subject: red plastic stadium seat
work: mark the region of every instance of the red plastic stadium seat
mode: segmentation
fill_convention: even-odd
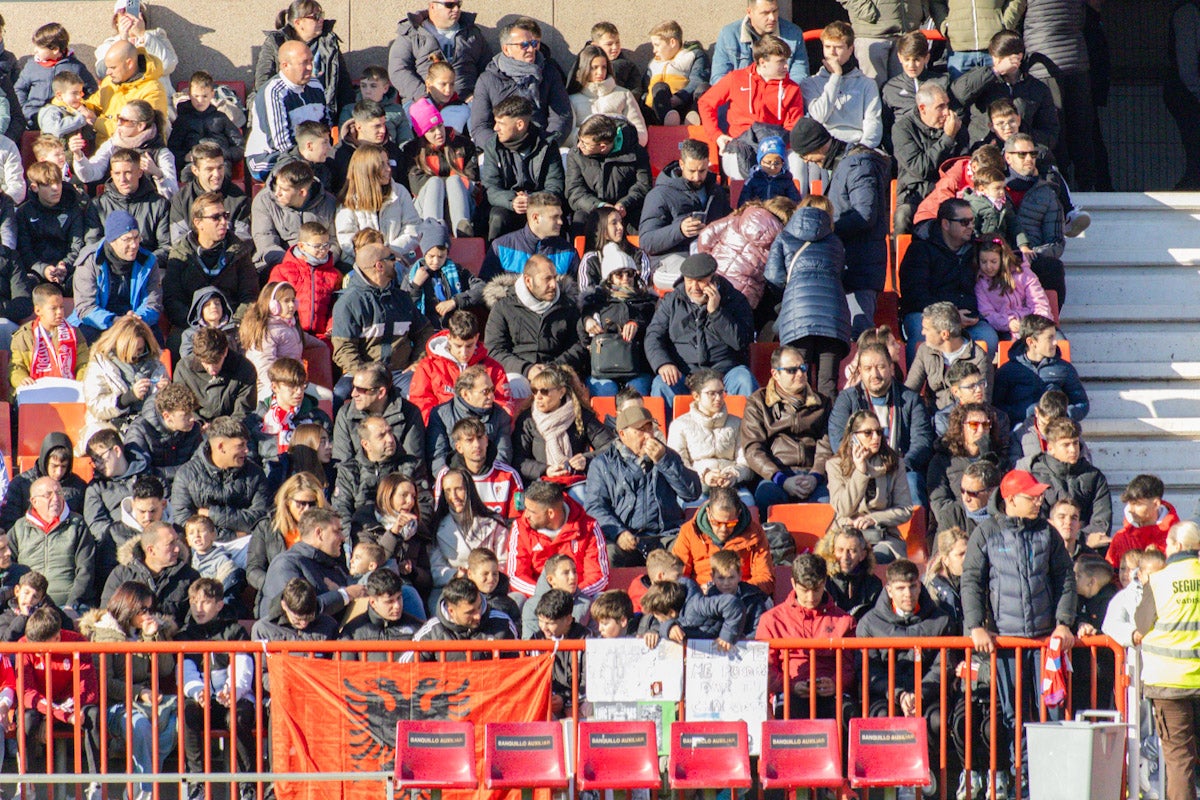
[[[907,554],[909,559],[918,564],[922,564],[927,560],[929,550],[927,536],[927,523],[926,512],[923,506],[914,506],[913,515],[908,522],[901,524],[898,529],[907,546]]]
[[[642,398],[644,405],[654,418],[664,435],[667,430],[667,423],[665,409],[665,404],[663,398],[650,396]],[[590,402],[594,413],[601,422],[605,421],[606,417],[616,417],[615,397],[609,397],[592,397]]]
[[[882,787],[923,786],[929,781],[929,762],[926,723],[922,717],[910,718],[885,717],[881,718],[854,718],[850,719],[848,776],[852,787]]]
[[[40,131],[34,130],[23,132],[19,144],[19,148],[22,161],[23,170],[35,163],[36,159],[33,150],[33,145],[40,135]]]
[[[43,439],[49,432],[64,432],[74,443],[83,429],[86,412],[85,403],[26,404],[18,407],[18,440],[17,445],[18,469],[22,471],[34,465],[39,455]],[[89,458],[75,458],[73,472],[86,481],[92,478],[92,465]]]
[[[478,785],[475,766],[475,727],[473,723],[432,720],[400,720],[397,724],[395,770],[395,782],[398,789],[477,789]]]
[[[657,789],[661,784],[658,760],[658,750],[655,725],[650,721],[630,721],[614,722],[582,721],[578,728],[578,765],[576,771],[579,790],[601,790]]]
[[[486,254],[486,243],[482,237],[455,237],[450,239],[449,258],[457,264],[465,267],[475,276],[479,276]]]
[[[319,386],[332,390],[334,382],[331,352],[328,346],[323,343],[306,348],[303,352],[303,360],[310,382]]]
[[[740,418],[744,417],[747,397],[740,395],[726,395],[725,400],[728,413],[732,416]],[[689,411],[693,403],[693,396],[689,394],[675,395],[673,407],[673,420]]]
[[[668,773],[671,789],[736,788],[750,788],[752,781],[749,762],[748,729],[745,721],[722,722],[677,722],[672,725]]]
[[[679,159],[679,144],[689,136],[687,126],[648,126],[647,149],[652,173],[652,177],[656,177],[667,165]]]
[[[563,730],[558,722],[528,722],[524,723],[488,723],[485,727],[484,773],[486,789],[512,789],[535,788],[564,789],[569,784],[564,757]]]
[[[760,386],[765,386],[770,379],[770,373],[771,369],[770,362],[771,355],[779,346],[778,342],[753,342],[750,347],[750,369]]]
[[[759,772],[763,788],[768,789],[818,788],[840,788],[843,783],[840,736],[835,719],[798,719],[783,721],[767,721],[763,723]]]
[[[831,505],[823,503],[792,503],[769,506],[767,518],[768,522],[778,522],[783,524],[791,534],[799,552],[813,551],[835,518],[835,513]]]
[[[7,402],[0,402],[0,453],[4,454],[5,470],[10,479],[16,467],[14,463],[16,456],[13,450],[12,443],[11,410],[11,405]]]

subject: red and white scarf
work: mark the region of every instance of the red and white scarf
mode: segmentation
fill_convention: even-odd
[[[266,434],[271,434],[276,436],[278,448],[278,452],[283,453],[287,451],[295,429],[294,420],[296,409],[285,409],[272,401],[263,417],[262,432]]]
[[[76,330],[65,322],[61,323],[56,332],[57,346],[41,325],[35,322],[34,327],[35,344],[31,367],[31,378],[35,380],[47,377],[60,377],[70,379],[74,379],[77,350]]]

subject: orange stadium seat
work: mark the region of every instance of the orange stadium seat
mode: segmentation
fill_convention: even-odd
[[[814,551],[817,544],[834,520],[835,514],[833,507],[825,503],[791,503],[771,506],[768,510],[767,521],[782,523],[792,535],[798,552]]]

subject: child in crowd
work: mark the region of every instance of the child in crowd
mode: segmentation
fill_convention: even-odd
[[[258,394],[260,399],[270,394],[269,368],[279,359],[288,358],[302,361],[305,348],[319,345],[320,341],[298,327],[296,288],[286,281],[272,281],[263,287],[256,303],[246,311],[239,328],[239,335],[247,357],[254,365],[258,374]]]
[[[891,152],[891,130],[897,120],[916,111],[916,93],[920,86],[928,82],[933,82],[949,92],[949,76],[944,72],[929,70],[930,56],[929,40],[922,31],[916,30],[903,35],[895,40],[896,54],[901,66],[901,73],[890,78],[880,90],[882,105],[885,141],[888,151]]]
[[[612,206],[605,206],[595,210],[595,230],[592,236],[591,248],[584,254],[578,269],[578,280],[580,295],[588,288],[602,284],[604,272],[603,265],[606,258],[611,262],[623,263],[626,255],[632,260],[643,284],[650,285],[652,272],[649,256],[628,239],[628,227],[620,210]]]
[[[423,218],[443,221],[459,237],[474,237],[473,215],[483,192],[480,182],[478,151],[469,139],[444,123],[444,119],[430,99],[422,98],[411,104],[408,111],[416,138],[404,145],[404,157],[409,185],[418,211]]]
[[[182,716],[185,728],[185,757],[187,772],[201,775],[205,770],[206,731],[210,728],[237,728],[236,763],[229,766],[239,772],[253,772],[256,742],[253,659],[246,653],[217,653],[187,653],[183,662],[184,707]],[[187,588],[190,608],[184,623],[176,637],[176,641],[213,643],[250,640],[247,631],[225,605],[223,585],[211,578],[198,578]],[[199,800],[205,796],[205,783],[188,783],[188,800]],[[237,788],[241,797],[253,792],[253,784],[243,783]],[[208,680],[206,686],[206,661]]]
[[[37,129],[38,112],[54,98],[53,78],[62,71],[75,72],[82,79],[85,96],[90,96],[97,91],[98,85],[91,73],[70,48],[70,38],[66,29],[58,22],[44,24],[36,30],[32,39],[32,57],[24,65],[14,85],[14,89],[22,111],[31,129]]]
[[[342,275],[335,265],[329,228],[321,222],[310,220],[300,226],[297,243],[289,248],[280,263],[273,267],[269,277],[272,282],[284,282],[300,289],[295,296],[296,311],[300,329],[327,344],[331,341],[333,303],[335,294],[341,286]]]
[[[41,108],[37,116],[38,127],[43,132],[65,140],[76,134],[81,134],[86,141],[93,142],[95,138],[94,125],[96,117],[95,112],[84,104],[84,81],[76,72],[64,71],[55,75],[51,82],[53,93],[53,100]]]
[[[91,658],[81,658],[77,671],[72,659],[44,653],[25,652],[18,656],[20,662],[17,672],[24,675],[24,692],[26,748],[32,747],[35,739],[29,734],[40,729],[40,721],[51,717],[65,731],[78,722],[84,761],[81,768],[86,772],[99,772],[101,765],[99,761],[99,693],[96,669]],[[26,624],[26,634],[18,641],[33,643],[82,643],[88,640],[80,634],[63,628],[62,615],[53,607],[43,606],[30,615]],[[85,797],[100,798],[99,784],[91,783]],[[75,681],[80,685],[78,707],[75,698]],[[48,685],[51,694],[45,694]]]
[[[0,78],[7,78],[10,85],[14,83],[19,74],[18,65],[18,59],[13,52],[8,49],[4,40],[5,28],[5,22],[2,16],[0,16]]]
[[[388,559],[385,550],[379,545],[372,542],[360,542],[352,548],[349,564],[349,570],[351,577],[356,579],[358,584],[365,584],[368,576],[373,572],[386,564]]]
[[[269,397],[260,402],[255,414],[246,418],[247,428],[258,441],[258,454],[264,462],[274,460],[287,451],[297,427],[308,423],[320,425],[327,433],[332,431],[332,423],[328,415],[320,409],[318,399],[307,392],[308,378],[306,369],[302,361],[285,357],[276,360],[266,371],[269,389]]]
[[[573,616],[579,623],[586,624],[589,619],[590,599],[578,591],[578,574],[575,562],[571,556],[562,552],[547,559],[542,573],[537,583],[534,593],[522,608],[521,631],[524,638],[528,638],[537,630],[538,624],[536,610],[539,601],[543,595],[552,590],[562,590],[573,597]]]
[[[878,147],[883,140],[882,109],[878,86],[873,78],[867,77],[856,64],[854,53],[855,33],[850,23],[838,20],[826,25],[820,36],[823,54],[822,66],[817,73],[801,82],[805,114],[823,125],[834,138],[851,145],[860,144],[870,148]]]
[[[644,611],[640,600],[654,583],[686,581],[694,585],[694,581],[683,577],[684,565],[681,559],[673,553],[664,549],[656,549],[646,555],[646,574],[640,576],[631,583],[628,592],[635,610],[640,613]]]
[[[1139,565],[1143,553],[1148,551],[1159,552],[1155,548],[1151,547],[1147,551],[1131,550],[1127,550],[1123,556],[1117,571],[1118,580],[1118,584],[1123,587],[1127,587],[1138,581]]]
[[[519,607],[509,595],[510,590],[508,577],[500,571],[499,561],[494,551],[488,548],[476,548],[471,550],[467,558],[466,575],[483,595],[489,607],[502,613],[510,619],[515,627],[521,616]]]
[[[787,164],[787,149],[782,137],[773,136],[766,138],[759,143],[757,153],[757,165],[751,172],[744,183],[738,202],[740,208],[752,200],[766,201],[779,196],[786,197],[798,203],[802,198]]]
[[[85,245],[86,223],[86,205],[74,191],[64,187],[61,169],[52,162],[38,162],[29,166],[25,173],[30,187],[26,201],[17,209],[16,218],[20,260],[25,270],[34,273],[46,281],[59,285],[66,296],[72,295],[74,266]]]
[[[220,146],[225,156],[227,166],[242,160],[244,153],[244,138],[242,132],[214,102],[216,85],[212,76],[203,70],[193,73],[189,81],[188,98],[176,105],[176,116],[168,142],[168,147],[181,171],[184,164],[190,162],[190,150],[201,141],[211,141]]]
[[[445,126],[452,129],[464,137],[468,129],[470,109],[459,97],[455,89],[456,73],[452,66],[447,61],[437,61],[430,65],[425,81],[426,91],[439,113]]]
[[[583,640],[591,637],[591,632],[572,617],[573,597],[568,591],[553,588],[536,601],[536,630],[523,637],[535,641]],[[572,663],[576,657],[570,652],[556,653],[552,673],[552,711],[557,719],[571,714],[572,687],[574,682]],[[579,655],[578,688],[581,697],[585,691],[584,677],[585,673],[583,656]],[[526,607],[534,605],[532,599]]]
[[[33,571],[27,571],[18,580],[12,596],[0,613],[0,642],[17,642],[25,633],[27,622],[33,613],[43,607],[50,607],[59,612],[65,630],[74,630],[71,620],[63,614],[54,601],[47,596],[49,583],[43,574]]]
[[[1124,647],[1131,647],[1139,644],[1141,638],[1136,631],[1135,613],[1141,602],[1144,587],[1152,575],[1166,566],[1166,554],[1152,545],[1144,550],[1127,550],[1122,560],[1122,569],[1124,573],[1124,562],[1131,556],[1135,566],[1129,574],[1123,575],[1124,587],[1114,596],[1109,604],[1101,629],[1103,633],[1111,637]]]
[[[419,310],[427,317],[435,328],[442,329],[447,327],[449,316],[455,311],[470,304],[468,295],[481,282],[471,271],[459,265],[449,257],[449,241],[444,228],[440,226],[428,226],[421,235],[422,258],[411,267],[402,284]]]
[[[259,619],[251,629],[251,638],[256,641],[300,641],[311,642],[332,641],[339,638],[339,623],[331,616],[319,613],[319,605],[315,587],[302,578],[291,578],[285,586],[280,596],[281,617],[274,619]],[[264,675],[264,689],[269,691],[269,675]],[[332,658],[330,653],[317,653],[316,658]]]
[[[742,638],[753,638],[761,615],[766,611],[774,607],[773,599],[757,586],[742,579],[742,565],[741,556],[734,550],[720,550],[712,555],[710,562],[712,581],[705,594],[711,597],[719,594],[736,596],[746,610],[741,633]]]
[[[1007,362],[996,371],[992,404],[1007,414],[1010,420],[1025,420],[1033,412],[1043,394],[1052,388],[1065,392],[1068,400],[1065,411],[1066,416],[1078,423],[1086,417],[1090,407],[1087,393],[1074,366],[1059,351],[1055,321],[1043,315],[1031,314],[1023,318]]]
[[[716,650],[728,652],[741,638],[745,614],[744,607],[737,597],[730,595],[705,596],[699,593],[690,593],[683,584],[663,581],[654,583],[643,598],[644,614],[639,632],[645,636],[646,646],[653,650],[661,639],[669,639],[681,644],[688,639],[715,639]]]
[[[977,247],[978,272],[975,284],[975,293],[980,315],[994,328],[1001,339],[1009,339],[1020,332],[1021,319],[1033,313],[1047,317],[1051,314],[1048,299],[1037,277],[1012,250],[1006,240],[996,233],[989,238],[985,238]]]
[[[245,573],[222,548],[216,546],[217,529],[212,520],[206,516],[197,514],[188,518],[184,525],[185,538],[192,555],[191,560],[192,567],[203,577],[213,579],[222,584],[224,602],[228,605],[236,607],[239,594],[245,583]]]
[[[636,98],[642,98],[646,90],[643,72],[634,60],[633,55],[630,51],[622,49],[619,31],[612,22],[602,21],[592,26],[589,43],[598,47],[608,57],[610,73],[617,85],[632,92]]]
[[[320,121],[310,120],[297,125],[295,133],[296,146],[289,153],[289,157],[303,160],[311,166],[316,177],[327,190],[332,184],[331,160],[334,148],[329,126]]]
[[[600,594],[592,604],[590,611],[594,626],[601,639],[636,637],[642,615],[634,611],[633,604],[627,592],[620,590],[609,590]]]
[[[398,143],[405,142],[413,138],[408,119],[397,92],[391,84],[387,71],[384,67],[373,65],[365,68],[361,74],[355,101],[367,100],[379,103],[384,109],[386,116],[386,125],[390,141]],[[338,122],[342,125],[352,118],[354,103],[343,105]]]
[[[67,147],[61,139],[50,134],[42,133],[34,141],[32,147],[34,162],[48,161],[59,167],[66,186],[75,191],[77,199],[82,200],[86,191],[86,184],[80,180],[73,170],[73,162],[75,158],[87,159],[83,154],[87,143],[81,138],[73,139],[69,158]]]
[[[1081,540],[1079,535],[1082,529],[1080,506],[1077,501],[1069,497],[1061,497],[1050,508],[1047,515],[1047,520],[1052,528],[1059,534],[1063,541],[1065,547],[1073,562],[1084,556],[1097,555],[1096,551],[1089,547]]]
[[[214,328],[224,331],[231,351],[241,352],[237,322],[233,316],[233,309],[221,291],[212,285],[196,290],[193,295],[188,317],[189,327],[182,332],[179,347],[180,359],[191,358],[193,351],[193,340],[197,332],[204,328]]]
[[[1108,562],[1115,567],[1120,566],[1125,550],[1144,550],[1152,545],[1160,551],[1165,551],[1167,535],[1171,527],[1181,521],[1174,506],[1164,500],[1165,488],[1163,481],[1155,475],[1143,474],[1135,477],[1128,485],[1120,498],[1125,505],[1124,514],[1124,525],[1118,530],[1108,548],[1106,555]]]
[[[1017,218],[1015,206],[1005,190],[1006,176],[1004,171],[990,166],[975,169],[971,175],[971,187],[966,188],[958,195],[969,203],[975,215],[975,233],[979,236],[1001,235],[1011,248],[1019,249],[1023,252],[1029,249],[1029,240]]]
[[[1079,558],[1074,566],[1078,604],[1076,620],[1076,633],[1080,636],[1099,636],[1110,605],[1119,590],[1115,584],[1113,567],[1100,556],[1090,555]],[[1072,667],[1076,677],[1072,682],[1073,704],[1075,708],[1114,708],[1115,661],[1111,651],[1103,648],[1097,649],[1094,656],[1085,648],[1078,648],[1071,653]],[[1094,687],[1092,680],[1093,657],[1095,659],[1096,678]],[[1094,689],[1096,698],[1094,704],[1091,698]]]
[[[696,111],[696,101],[709,87],[710,63],[700,42],[684,42],[682,29],[678,22],[671,20],[655,26],[649,33],[653,57],[646,70],[647,93],[644,101],[652,110],[661,125],[700,124],[700,119]]]
[[[53,283],[43,283],[34,288],[32,294],[34,318],[20,327],[12,337],[11,352],[10,385],[15,393],[43,378],[67,378],[81,381],[88,362],[88,346],[84,337],[66,319],[62,287]]]

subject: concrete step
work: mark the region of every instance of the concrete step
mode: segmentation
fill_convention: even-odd
[[[1073,349],[1072,353],[1073,363],[1090,392],[1093,383],[1133,381],[1153,385],[1165,383],[1184,383],[1192,381],[1200,381],[1200,362],[1177,361],[1173,362],[1137,361],[1104,361],[1094,362],[1077,360]]]
[[[1107,321],[1090,324],[1072,324],[1069,336],[1073,363],[1122,362],[1141,360],[1152,363],[1178,362],[1200,362],[1200,339],[1193,325],[1155,320],[1135,324]]]
[[[1090,413],[1098,416],[1119,418],[1128,417],[1170,418],[1175,417],[1200,417],[1200,387],[1184,384],[1162,388],[1143,383],[1113,383],[1091,388],[1088,393],[1091,406]]]
[[[1200,267],[1188,264],[1150,264],[1131,266],[1102,265],[1070,262],[1067,267],[1068,303],[1063,310],[1064,315],[1078,315],[1082,306],[1111,304],[1127,294],[1139,304],[1152,306],[1156,309],[1165,309],[1177,304],[1178,298],[1194,296],[1200,280]],[[1069,243],[1068,254],[1072,250]]]
[[[1103,438],[1095,436],[1085,419],[1084,426],[1084,435],[1094,463],[1103,470],[1136,468],[1141,469],[1152,466],[1164,468],[1182,464],[1200,464],[1200,438],[1193,439],[1176,437],[1154,439],[1148,438]]]
[[[1130,439],[1176,441],[1191,439],[1200,439],[1200,417],[1149,418],[1145,417],[1133,418],[1118,418],[1089,415],[1082,424],[1088,442],[1118,439]]]
[[[1084,234],[1067,242],[1064,257],[1065,264],[1125,265],[1200,264],[1200,210],[1157,212],[1117,210],[1110,212],[1094,212],[1092,224]]]
[[[1076,304],[1073,297],[1071,303],[1061,311],[1060,322],[1064,325],[1120,324],[1126,326],[1133,324],[1154,323],[1194,324],[1196,317],[1195,309],[1190,305],[1164,299],[1162,303],[1147,303],[1139,290],[1135,294],[1132,290],[1126,296],[1130,302],[1113,303],[1122,297],[1113,296],[1111,284],[1104,303],[1084,301]],[[1173,297],[1183,297],[1181,284]],[[1198,272],[1191,282],[1193,291],[1197,283]]]

